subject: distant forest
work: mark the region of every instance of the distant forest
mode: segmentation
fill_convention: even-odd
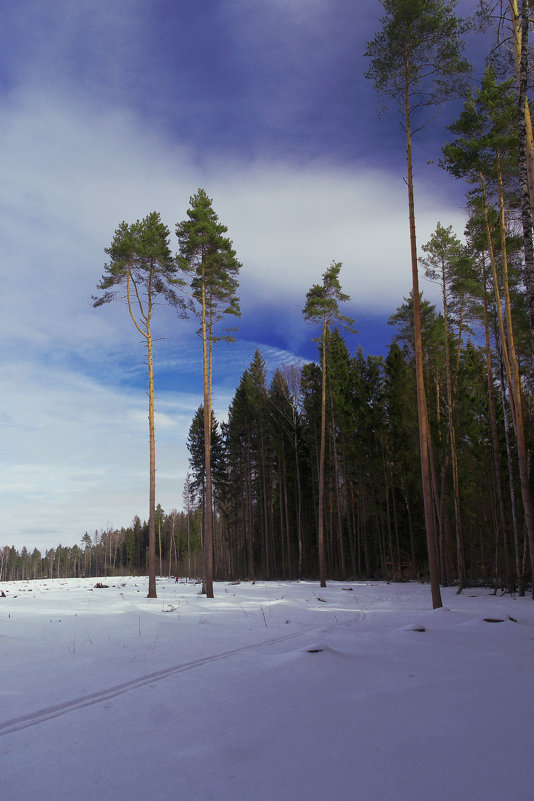
[[[395,107],[405,134],[412,292],[389,320],[397,331],[385,357],[350,353],[343,334],[353,323],[339,312],[338,302],[347,301],[339,281],[340,264],[333,264],[307,293],[303,317],[315,326],[318,362],[286,365],[270,376],[259,351],[243,373],[224,424],[213,418],[211,388],[214,343],[231,339],[230,329],[215,330],[226,315],[240,316],[237,276],[241,265],[204,189],[192,198],[187,218],[175,228],[181,250],[176,258],[170,253],[169,232],[155,212],[140,222],[120,225],[108,253],[110,257],[94,306],[127,296],[133,323],[147,341],[150,435],[150,512],[148,524],[135,517],[130,528],[85,534],[79,546],[52,548],[44,554],[6,547],[0,553],[0,580],[149,572],[149,597],[155,597],[155,573],[203,577],[207,597],[212,579],[325,578],[430,579],[434,607],[440,606],[439,585],[481,583],[523,594],[534,573],[534,511],[531,455],[534,447],[534,140],[528,91],[533,78],[529,45],[531,2],[481,2],[476,24],[488,32],[488,50],[494,50],[483,74],[473,77],[462,53],[473,23],[456,19],[454,2],[382,0],[382,29],[368,45],[369,73],[378,93]],[[184,512],[156,508],[151,314],[157,298],[199,318],[203,349],[204,397],[189,430],[190,473],[184,491]],[[416,241],[412,140],[450,99],[461,112],[444,136],[440,166],[466,185],[466,226],[461,239],[444,220],[419,250]],[[440,302],[433,306],[419,292],[419,271],[436,284]]]

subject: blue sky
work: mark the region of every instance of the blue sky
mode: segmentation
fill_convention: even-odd
[[[379,117],[380,102],[366,77],[365,45],[377,29],[382,11],[377,1],[321,0],[105,0],[22,0],[5,5],[0,36],[0,232],[3,262],[3,307],[0,321],[2,386],[0,416],[2,432],[0,544],[43,548],[79,542],[85,531],[128,525],[135,514],[148,517],[146,383],[143,346],[121,303],[93,310],[90,300],[104,269],[105,251],[120,220],[133,221],[156,209],[171,231],[171,247],[176,250],[175,223],[185,218],[190,196],[201,186],[208,192],[242,262],[240,293],[243,314],[236,344],[216,348],[214,396],[216,414],[222,419],[243,371],[259,348],[271,370],[284,363],[314,358],[313,333],[300,317],[306,293],[333,261],[342,261],[341,281],[352,300],[345,311],[355,317],[358,333],[350,345],[381,354],[393,335],[385,321],[411,290],[403,136],[395,111]],[[201,400],[200,345],[193,326],[158,308],[155,322],[157,411],[157,499],[165,509],[180,508],[188,457],[185,443],[190,422]],[[438,220],[461,233],[464,222],[462,189],[428,160],[439,158],[445,115],[416,142],[416,197],[419,243],[427,241]]]

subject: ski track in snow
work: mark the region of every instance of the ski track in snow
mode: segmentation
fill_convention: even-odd
[[[0,723],[0,737],[32,727],[80,709],[93,706],[126,693],[163,680],[170,676],[212,663],[230,658],[249,651],[285,642],[291,640],[320,629],[324,630],[325,626],[321,625],[308,628],[280,637],[194,660],[150,673],[123,683],[52,706]]]

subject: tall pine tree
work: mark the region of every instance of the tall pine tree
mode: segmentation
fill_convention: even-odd
[[[204,574],[203,589],[208,599],[213,597],[213,496],[211,466],[211,420],[212,404],[213,344],[219,340],[234,341],[227,328],[220,334],[217,327],[227,315],[240,316],[240,308],[237,294],[238,282],[237,278],[241,265],[238,261],[230,240],[226,237],[227,227],[221,224],[212,206],[212,201],[202,188],[190,199],[190,207],[187,212],[188,219],[176,224],[176,233],[179,244],[178,266],[190,280],[191,301],[189,308],[199,318],[203,357],[204,427],[205,465],[206,476],[205,485],[205,510],[203,550],[203,570]]]
[[[116,299],[119,289],[126,288],[126,299],[132,322],[145,341],[147,350],[149,413],[149,567],[149,586],[148,597],[156,597],[155,472],[154,387],[152,318],[156,301],[160,297],[183,312],[183,301],[177,293],[177,287],[182,283],[177,274],[177,267],[169,247],[169,230],[162,222],[158,213],[152,212],[142,220],[130,225],[123,221],[116,231],[111,246],[104,251],[111,257],[98,287],[102,294],[93,298],[93,306],[98,307]]]
[[[409,216],[416,365],[417,402],[419,419],[421,468],[433,606],[439,608],[442,604],[439,586],[439,572],[433,511],[429,455],[430,433],[424,386],[416,232],[412,148],[413,134],[427,124],[424,119],[413,129],[412,118],[414,113],[440,104],[460,91],[463,77],[469,69],[467,62],[461,58],[463,27],[453,12],[457,2],[440,0],[379,0],[384,9],[381,30],[367,46],[366,54],[371,60],[367,77],[373,80],[378,93],[390,98],[398,105],[405,130]]]

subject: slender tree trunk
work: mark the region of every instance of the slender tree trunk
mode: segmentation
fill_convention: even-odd
[[[492,442],[493,458],[499,515],[498,520],[502,533],[508,586],[511,587],[512,583],[509,566],[508,547],[508,530],[505,511],[502,470],[494,395],[492,360],[491,354],[487,292],[487,279],[484,255],[482,261],[482,280],[485,336],[486,370],[487,375],[488,397],[492,435]]]
[[[529,24],[529,4],[527,0],[523,0],[522,9],[519,70],[518,75],[519,135],[519,168],[521,209],[525,262],[524,267],[527,304],[530,328],[532,354],[534,352],[534,245],[533,241],[534,193],[534,146],[528,99],[528,46]]]
[[[353,577],[357,574],[356,565],[356,553],[355,549],[356,543],[355,531],[356,523],[355,517],[356,517],[354,501],[354,494],[353,483],[349,480],[346,485],[347,522],[348,526],[349,543],[351,566],[351,576]]]
[[[295,464],[296,468],[297,498],[297,527],[298,549],[298,578],[302,577],[303,559],[302,519],[302,495],[298,449],[298,442],[296,425],[295,423],[294,436]]]
[[[289,501],[287,480],[285,470],[284,473],[284,514],[286,537],[287,570],[287,577],[292,578],[294,573],[291,543],[290,528],[290,524]],[[285,461],[285,454],[284,456],[284,463]]]
[[[412,272],[415,352],[416,369],[417,405],[418,410],[421,472],[424,504],[425,524],[429,562],[430,579],[433,609],[442,607],[442,602],[439,584],[439,566],[435,526],[432,504],[432,496],[429,457],[430,433],[424,385],[422,335],[416,237],[412,153],[410,118],[409,66],[408,54],[405,60],[405,124],[408,182],[409,216]]]
[[[159,560],[159,575],[163,577],[163,568],[162,551],[161,528],[161,520],[158,520],[158,538]]]
[[[393,511],[393,517],[395,537],[396,552],[397,562],[399,567],[400,579],[403,580],[402,558],[401,554],[399,532],[395,487],[394,487],[392,481],[391,486],[391,495]]]
[[[447,472],[450,454],[450,449],[446,450],[444,461],[441,474],[439,498],[437,488],[437,479],[433,454],[433,448],[430,451],[430,458],[432,482],[435,498],[436,514],[438,529],[438,544],[440,564],[440,573],[441,585],[445,587],[449,587],[450,567],[448,534],[448,520],[445,509],[446,483]]]
[[[322,384],[321,423],[319,470],[318,503],[318,548],[320,583],[320,587],[326,587],[326,562],[324,528],[324,484],[325,462],[326,428],[326,337],[327,331],[326,316],[323,323],[322,340]]]
[[[519,110],[522,117],[522,123],[520,127],[520,136],[523,140],[526,162],[529,200],[531,210],[530,214],[531,220],[534,219],[534,137],[530,112],[527,96],[528,66],[529,6],[529,0],[522,0],[521,10],[520,12],[517,0],[509,0],[513,30],[513,45],[516,74],[516,83],[519,102]]]
[[[407,491],[401,476],[401,484],[407,512],[409,532],[410,536],[410,550],[412,565],[412,578],[415,578],[417,573],[416,568],[415,540],[414,536],[411,512]]]
[[[155,435],[154,412],[153,346],[151,333],[152,299],[152,271],[150,272],[147,291],[148,305],[145,313],[137,286],[129,267],[127,275],[127,299],[129,311],[133,324],[146,341],[147,349],[148,379],[149,411],[149,533],[148,566],[149,588],[147,597],[152,598],[157,597],[156,584],[155,518]],[[130,285],[133,286],[139,309],[143,328],[138,323],[133,312]]]
[[[207,304],[204,271],[203,267],[202,272],[202,297],[201,330],[203,353],[204,418],[205,473],[205,505],[203,551],[203,591],[207,598],[214,598],[213,583],[213,534],[211,458],[211,396],[209,350],[207,322]]]
[[[485,182],[481,174],[480,179],[483,192],[485,220],[492,271],[500,337],[509,393],[513,424],[517,447],[520,482],[530,554],[531,574],[534,578],[534,511],[530,486],[527,448],[524,424],[521,381],[515,346],[508,279],[508,266],[506,246],[506,231],[502,177],[499,156],[497,160],[499,199],[499,214],[501,238],[503,283],[505,314],[503,318],[497,270],[485,197]]]
[[[514,542],[514,548],[516,571],[518,586],[518,590],[520,597],[524,597],[525,593],[525,583],[523,566],[524,562],[521,558],[519,536],[519,525],[517,511],[516,497],[514,475],[514,463],[512,452],[509,421],[505,388],[506,384],[506,380],[502,356],[502,349],[500,349],[500,366],[501,380],[500,385],[503,414],[506,450],[507,456],[512,522]]]
[[[155,532],[155,437],[154,410],[154,389],[153,360],[152,339],[149,319],[147,325],[147,345],[148,367],[149,391],[149,435],[150,445],[149,449],[150,471],[149,526],[149,560],[148,569],[149,581],[148,598],[157,598],[156,583],[156,563]]]
[[[247,538],[248,568],[248,577],[251,581],[255,580],[254,550],[253,541],[253,531],[252,494],[252,478],[251,455],[251,447],[250,436],[247,436],[246,470],[247,474],[246,479],[246,484],[247,494],[246,505],[247,511],[246,516]]]
[[[187,555],[188,573],[188,578],[191,578],[191,554],[190,531],[190,510],[188,507],[187,512],[187,549],[188,557]]]
[[[389,478],[383,444],[382,445],[381,450],[383,479],[385,502],[386,524],[388,536],[389,556],[391,567],[391,578],[394,582],[397,578],[396,574],[397,570],[394,558],[392,532],[391,526],[390,499],[390,493]]]
[[[176,546],[174,534],[175,520],[175,515],[173,511],[172,516],[171,530],[169,542],[169,551],[168,574],[169,579],[172,574],[172,553],[174,547],[175,555],[175,564],[176,562]]]
[[[461,514],[460,495],[456,441],[453,412],[454,401],[453,394],[451,362],[449,339],[449,322],[446,286],[445,265],[442,259],[442,293],[445,331],[445,357],[447,404],[448,437],[450,449],[453,483],[456,540],[458,584],[458,593],[462,592],[465,586],[465,565],[462,521]]]
[[[261,480],[262,509],[264,553],[264,575],[268,580],[271,576],[271,530],[272,532],[271,519],[269,513],[269,492],[267,482],[267,473],[265,459],[265,448],[264,439],[263,420],[260,420],[260,458]]]
[[[339,485],[339,467],[338,458],[334,417],[333,401],[331,399],[332,429],[332,446],[334,473],[335,489],[335,499],[337,515],[338,546],[340,570],[341,576],[345,578],[346,572],[343,531],[342,508]]]
[[[528,451],[526,439],[523,409],[522,388],[514,336],[510,293],[509,289],[505,218],[504,195],[501,170],[499,159],[498,168],[499,202],[503,277],[503,286],[505,302],[506,331],[512,377],[512,394],[515,402],[512,407],[518,454],[518,461],[520,481],[530,555],[531,574],[533,585],[532,594],[534,599],[534,509],[530,484]]]

